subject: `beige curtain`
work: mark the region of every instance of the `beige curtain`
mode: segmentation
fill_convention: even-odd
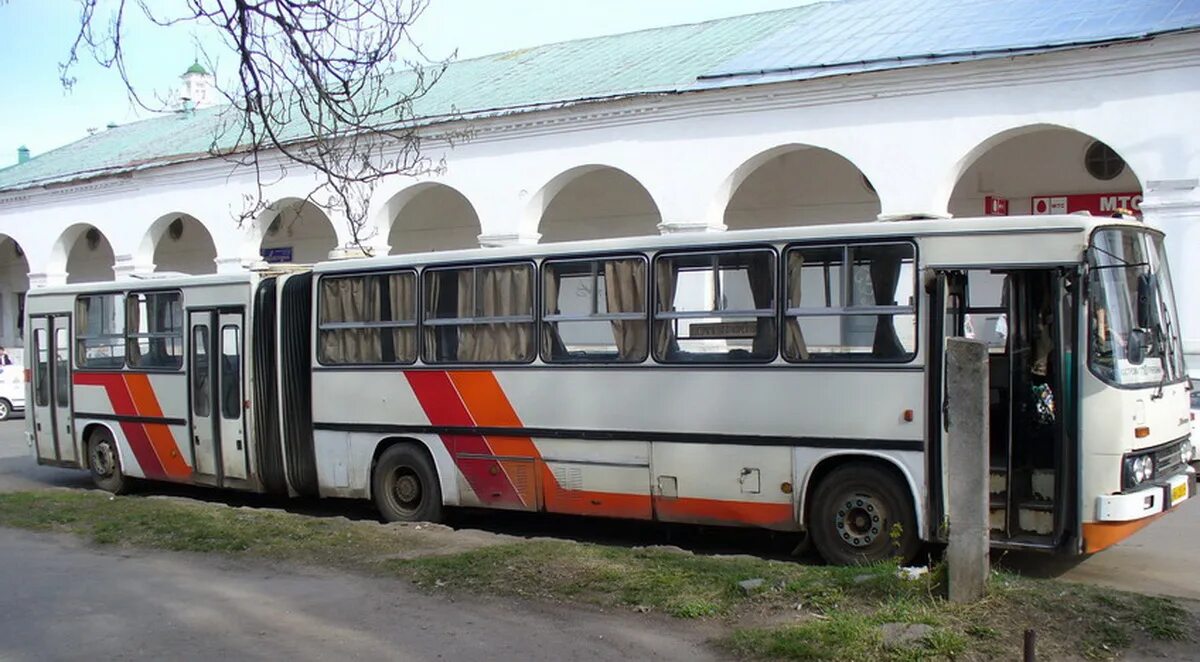
[[[381,322],[378,281],[374,277],[322,278],[322,294],[321,323],[362,322]],[[363,363],[378,362],[382,360],[381,330],[377,328],[342,328],[321,331],[321,350],[325,361],[331,363]]]
[[[678,269],[673,259],[662,259],[657,262],[656,284],[657,308],[658,312],[670,312],[674,310],[674,300],[677,284]],[[675,341],[674,332],[674,320],[656,320],[654,328],[655,338],[655,355],[661,357],[665,357],[669,355]]]
[[[644,262],[640,260],[609,260],[604,263],[604,272],[607,308],[609,313],[645,312],[646,271]],[[647,355],[647,332],[645,322],[641,320],[615,320],[611,322],[615,342],[620,360],[639,361]],[[670,288],[672,300],[674,287],[673,283]]]
[[[393,321],[415,321],[415,314],[416,280],[414,275],[409,273],[387,275],[389,290],[389,302],[391,310],[391,317]],[[416,327],[399,327],[391,330],[393,345],[396,361],[401,362],[410,362],[415,360],[416,352]]]
[[[784,351],[785,357],[791,360],[809,360],[809,354],[799,322],[798,318],[790,316],[785,316],[784,339]],[[802,270],[804,261],[802,253],[796,249],[788,253],[787,264],[787,308],[795,308],[800,306],[802,293],[801,287]]]
[[[527,265],[511,265],[465,270],[459,274],[459,317],[482,317],[533,316],[533,270]],[[466,362],[506,362],[523,361],[532,357],[533,322],[516,323],[489,323],[460,326],[458,360]]]

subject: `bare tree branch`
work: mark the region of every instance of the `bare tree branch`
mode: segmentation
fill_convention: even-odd
[[[266,189],[287,175],[289,167],[316,174],[316,183],[305,200],[345,218],[355,245],[365,250],[372,232],[367,215],[372,193],[382,178],[398,175],[416,176],[436,172],[445,167],[422,154],[415,106],[441,78],[448,61],[431,61],[413,40],[410,30],[430,0],[181,0],[173,11],[149,0],[80,0],[80,29],[59,71],[62,84],[69,89],[77,82],[73,75],[82,55],[119,73],[133,105],[151,111],[177,110],[170,99],[153,103],[137,89],[127,69],[125,37],[131,14],[137,13],[157,27],[191,27],[200,57],[217,79],[217,90],[227,103],[221,108],[208,152],[251,169],[256,176],[256,192],[245,197],[243,208],[235,214],[239,225],[260,215],[271,203]],[[199,33],[217,35],[222,51],[235,55],[232,72],[220,70],[220,59],[206,49]]]

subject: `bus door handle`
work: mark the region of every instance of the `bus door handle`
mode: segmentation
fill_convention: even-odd
[[[197,435],[195,436],[194,437],[194,444],[198,447],[201,443],[200,437]]]

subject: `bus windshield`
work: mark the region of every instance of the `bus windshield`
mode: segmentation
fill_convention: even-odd
[[[1109,383],[1125,387],[1142,387],[1179,381],[1184,375],[1181,340],[1172,287],[1161,235],[1134,228],[1114,228],[1096,231],[1089,252],[1089,364],[1094,374]]]

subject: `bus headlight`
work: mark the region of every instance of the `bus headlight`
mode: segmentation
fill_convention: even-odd
[[[1126,487],[1135,487],[1150,480],[1154,475],[1154,461],[1152,456],[1148,454],[1134,456],[1130,456],[1125,459],[1125,481]]]
[[[1187,440],[1182,443],[1180,452],[1181,456],[1181,461],[1185,464],[1192,462],[1195,458],[1195,449],[1190,440]]]

